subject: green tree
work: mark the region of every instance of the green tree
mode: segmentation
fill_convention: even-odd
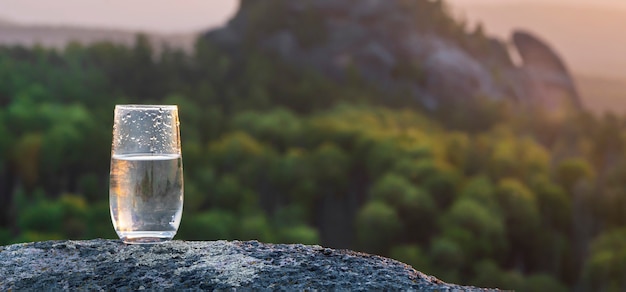
[[[370,196],[373,200],[383,202],[397,211],[404,228],[404,236],[411,240],[426,240],[435,232],[435,221],[437,210],[436,206],[430,195],[422,190],[412,185],[409,181],[402,177],[394,174],[388,174],[377,181],[370,189]]]
[[[73,195],[65,195],[54,201],[50,201],[42,197],[36,198],[32,205],[25,208],[21,213],[22,214],[19,218],[18,225],[22,232],[30,232],[33,237],[36,233],[40,235],[39,240],[47,237],[51,239],[66,238],[78,239],[82,238],[86,235],[88,226],[86,224],[88,215],[88,211],[86,203],[82,197]]]
[[[260,213],[254,214],[249,214],[241,219],[237,231],[237,239],[244,240],[257,240],[265,242],[276,242],[276,236],[272,227],[264,214]]]
[[[464,252],[464,256],[469,260],[485,258],[500,258],[503,253],[506,249],[507,241],[504,220],[500,214],[471,199],[465,198],[455,201],[449,211],[442,218],[442,229],[447,238],[452,239],[461,246]]]
[[[347,183],[348,171],[350,167],[350,158],[344,151],[332,143],[325,143],[321,145],[311,153],[307,162],[312,168],[312,174],[318,183],[328,186],[333,186],[336,188],[343,188]]]
[[[547,291],[564,292],[569,291],[565,286],[553,277],[547,274],[533,274],[526,278],[522,288],[518,289],[522,291],[536,292]]]
[[[557,180],[561,185],[565,189],[571,192],[574,188],[575,184],[584,179],[590,179],[594,176],[594,172],[591,166],[584,159],[580,158],[573,158],[562,161],[558,166],[556,172]]]
[[[256,138],[266,142],[280,149],[285,149],[288,145],[296,143],[298,138],[303,131],[302,121],[292,112],[287,109],[279,108],[266,113],[250,112],[248,111],[240,113],[232,119],[234,128],[249,133]]]
[[[368,203],[361,208],[356,218],[356,226],[358,246],[364,251],[377,254],[387,254],[392,242],[398,237],[402,228],[402,224],[395,210],[383,202],[374,201]]]
[[[541,219],[535,196],[525,185],[514,179],[504,179],[499,182],[496,191],[497,199],[503,214],[508,240],[511,246],[510,261],[530,265],[529,260],[538,249],[536,238],[541,226]]]
[[[269,166],[275,155],[273,149],[266,146],[246,133],[242,132],[234,132],[226,135],[216,141],[209,143],[208,154],[209,160],[218,173],[223,173],[230,172],[234,173],[245,183],[252,184],[259,181],[263,178],[257,174],[262,174]]]
[[[436,275],[447,281],[456,282],[460,282],[460,268],[465,265],[467,260],[461,246],[454,241],[443,237],[437,237],[432,240],[430,246],[429,255],[433,264],[433,270]]]
[[[278,230],[278,242],[283,243],[289,243],[312,244],[320,244],[320,239],[317,230],[308,226],[304,225],[297,225],[299,226],[284,227]]]
[[[589,289],[596,291],[623,291],[626,287],[626,229],[620,229],[611,231],[602,234],[591,243],[590,256],[584,268],[584,277],[585,283]]]
[[[21,181],[27,188],[32,189],[39,180],[39,163],[42,140],[41,134],[27,134],[19,138],[14,147],[13,152],[13,157],[17,170],[17,174]]]
[[[238,213],[244,213],[253,210],[258,203],[258,195],[241,184],[238,178],[232,175],[226,174],[218,179],[213,187],[209,189],[210,196],[208,200],[213,208],[218,208]]]
[[[571,223],[572,207],[572,203],[567,196],[563,188],[552,182],[545,176],[539,176],[534,178],[531,183],[531,187],[537,198],[537,201],[542,218],[542,223],[556,230],[565,231],[569,230]]]
[[[218,209],[211,209],[211,210],[187,216],[181,222],[179,233],[181,237],[191,240],[231,240],[237,238],[236,232],[239,223],[234,213]]]
[[[484,176],[478,176],[470,179],[466,182],[460,193],[458,200],[468,199],[480,204],[484,207],[487,208],[493,212],[500,212],[500,207],[497,200],[496,191],[496,187],[488,177]]]
[[[398,246],[394,246],[391,250],[389,256],[392,258],[410,265],[415,269],[421,271],[425,273],[429,273],[431,264],[428,256],[419,246],[415,245],[402,245]]]

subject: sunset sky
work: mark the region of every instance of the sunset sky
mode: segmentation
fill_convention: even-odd
[[[487,3],[487,4],[500,3],[528,3],[532,2],[539,3],[545,3],[549,2],[556,3],[566,3],[570,4],[574,3],[586,5],[591,5],[614,6],[619,6],[626,7],[626,1],[620,0],[448,0],[446,1],[453,4],[474,3],[482,4]]]
[[[238,0],[183,0],[179,1],[167,0],[131,0],[127,1],[119,0],[0,0],[0,19],[27,24],[65,25],[136,30],[167,33],[184,33],[197,31],[220,25],[232,16],[238,6]]]
[[[151,31],[169,33],[176,33],[196,31],[223,24],[235,12],[238,5],[238,0],[132,0],[128,1],[116,0],[0,0],[0,18],[26,24],[77,25],[93,27],[100,27]],[[585,5],[626,8],[626,1],[622,0],[448,0],[456,7],[462,7],[479,3],[527,3],[531,2],[578,3]]]

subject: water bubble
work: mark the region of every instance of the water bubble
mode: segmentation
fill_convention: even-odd
[[[155,135],[151,135],[149,139],[150,141],[150,143],[149,148],[151,153],[155,153],[156,148],[155,146],[157,138]]]

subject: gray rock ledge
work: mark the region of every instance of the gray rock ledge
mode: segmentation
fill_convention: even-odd
[[[20,244],[0,247],[0,290],[34,290],[38,291],[61,290],[255,290],[387,290],[444,291],[486,291],[482,289],[448,284],[417,271],[407,265],[387,258],[344,250],[335,250],[318,246],[275,244],[266,244],[257,242],[223,241],[175,241],[154,245],[126,245],[117,240],[96,239],[85,241],[50,241]]]

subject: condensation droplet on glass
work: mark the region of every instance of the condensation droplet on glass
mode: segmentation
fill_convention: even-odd
[[[156,151],[155,143],[157,139],[156,136],[153,135],[149,138],[150,142],[150,146],[149,144],[150,152],[151,153],[155,153]]]

